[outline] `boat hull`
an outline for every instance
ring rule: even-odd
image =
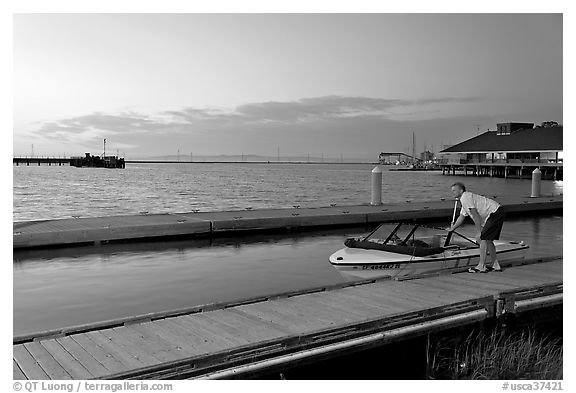
[[[385,251],[353,248],[343,248],[330,256],[330,263],[342,272],[354,275],[362,271],[364,277],[366,273],[376,273],[383,276],[396,276],[409,275],[477,265],[479,261],[479,248],[459,250],[447,250],[442,253],[421,257],[417,257]],[[528,246],[520,242],[500,241],[494,241],[499,262],[505,262],[523,260]]]

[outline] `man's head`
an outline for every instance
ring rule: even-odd
[[[454,198],[459,199],[466,190],[466,188],[464,184],[460,182],[456,182],[451,186],[451,190],[454,197]]]

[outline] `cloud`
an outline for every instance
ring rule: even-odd
[[[347,117],[380,116],[386,118],[393,116],[393,109],[401,107],[414,107],[429,104],[477,101],[477,98],[438,98],[415,100],[389,99],[379,98],[334,96],[328,96],[302,99],[297,101],[285,102],[269,102],[241,105],[236,109],[237,113],[250,120],[287,121],[308,121],[318,119],[323,119]]]
[[[97,139],[114,135],[117,142],[134,146],[134,140],[154,137],[187,134],[199,135],[220,131],[246,132],[251,129],[271,130],[273,126],[280,125],[287,129],[304,126],[310,129],[320,129],[324,124],[347,120],[345,125],[354,120],[370,123],[374,121],[393,120],[405,122],[416,119],[418,115],[428,117],[440,107],[473,102],[481,99],[476,97],[466,97],[460,98],[448,97],[424,98],[415,100],[341,96],[332,95],[280,102],[276,101],[244,104],[232,109],[190,107],[177,110],[146,114],[134,112],[127,112],[115,114],[99,112],[45,123],[35,131],[35,134],[49,139],[76,142],[88,145],[94,144]]]

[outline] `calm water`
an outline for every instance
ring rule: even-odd
[[[122,245],[77,248],[64,250],[43,250],[14,253],[14,332],[18,334],[165,310],[339,283],[346,280],[328,263],[328,256],[342,246],[345,238],[367,232],[361,228],[308,233],[297,236],[265,236],[227,239]],[[562,216],[548,216],[506,221],[502,236],[522,240],[530,245],[528,256],[558,255],[562,253]],[[471,232],[472,227],[468,226],[462,233]]]
[[[144,211],[151,213],[188,212],[197,209],[204,211],[235,210],[247,208],[290,208],[296,204],[306,207],[328,206],[332,203],[343,205],[363,204],[370,201],[370,172],[375,165],[269,164],[196,164],[128,164],[124,170],[107,170],[96,168],[83,168],[48,166],[13,166],[13,221],[19,221],[61,218],[134,214]],[[394,172],[384,171],[383,176],[383,202],[435,199],[450,196],[449,186],[455,179],[464,180],[471,190],[489,195],[530,195],[530,180],[442,176],[441,172]],[[563,182],[542,181],[542,194],[561,194],[563,189]]]
[[[346,280],[328,263],[328,256],[341,247],[345,238],[365,233],[365,227],[299,234],[291,236],[257,236],[212,240],[166,242],[15,252],[13,265],[14,333],[20,334],[146,313],[337,283]],[[303,206],[325,206],[330,203],[349,204],[366,203],[369,197],[371,165],[235,165],[196,164],[192,165],[142,165],[119,170],[80,169],[65,167],[14,167],[14,220],[22,220],[135,213],[140,211],[159,212],[236,209],[250,206],[255,208]],[[529,194],[531,181],[446,176],[436,173],[402,173],[384,172],[384,199],[389,201],[429,199],[448,197],[448,187],[454,179],[465,180],[471,190],[481,190],[487,194]],[[562,216],[534,217],[506,221],[502,236],[526,241],[530,246],[529,257],[562,254]],[[562,193],[562,182],[543,182],[543,193]]]

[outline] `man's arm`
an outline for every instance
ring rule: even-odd
[[[469,209],[470,215],[475,224],[476,229],[478,233],[480,233],[482,229],[482,220],[476,208],[471,208]]]
[[[447,230],[451,232],[453,231],[461,225],[464,221],[466,217],[466,216],[462,215],[461,213],[455,222],[455,223]]]
[[[475,224],[476,230],[476,234],[475,239],[477,244],[480,244],[481,240],[482,222],[482,220],[476,208],[470,208],[469,211],[470,211],[470,215],[473,220]]]

